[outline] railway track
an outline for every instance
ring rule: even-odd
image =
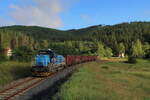
[[[30,77],[23,79],[20,81],[18,81],[13,84],[12,84],[6,88],[5,88],[2,90],[0,90],[0,100],[13,100],[18,97],[20,96],[24,96],[24,93],[27,92],[27,91],[32,89],[45,80],[49,79],[49,77],[51,77],[59,72],[65,71],[62,73],[68,73],[64,70],[66,69],[67,70],[66,68],[62,68],[64,69],[60,69],[59,71],[53,73],[47,77]],[[53,81],[56,81],[58,77],[61,77],[59,76],[55,78],[53,78]],[[72,67],[67,67],[70,68]],[[71,73],[71,68],[70,71]]]
[[[30,77],[25,79],[21,81],[19,81],[19,82],[7,87],[7,88],[4,89],[0,91],[0,100],[11,100],[16,99],[14,98],[22,94],[28,90],[39,84],[41,82],[45,80],[47,78],[40,78]]]
[[[4,90],[0,90],[0,100],[13,100],[18,96],[22,95],[27,91],[30,89],[31,89],[43,81],[54,75],[58,73],[59,72],[54,72],[56,73],[53,73],[50,75],[46,77],[30,77],[23,79],[20,81],[10,84],[10,86],[7,86],[9,87],[2,89]],[[64,70],[65,69],[61,69],[61,70],[58,71],[60,72]]]

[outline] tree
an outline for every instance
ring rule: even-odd
[[[0,45],[0,61],[4,61],[8,59],[7,58],[4,54],[4,50]]]
[[[85,46],[83,42],[79,42],[79,48],[80,52],[84,51],[85,50]]]
[[[48,42],[47,40],[42,40],[41,43],[41,47],[44,48],[48,48],[49,43]]]
[[[105,56],[105,52],[104,45],[103,46],[102,42],[98,42],[100,43],[97,43],[98,48],[97,51],[98,56],[103,57]]]
[[[21,46],[21,47],[14,49],[13,54],[14,55],[10,58],[13,60],[22,61],[27,61],[25,62],[31,61],[32,57],[34,54],[34,52],[29,48],[25,46]]]
[[[124,57],[125,51],[125,47],[123,43],[119,43],[118,48],[119,57]]]
[[[119,54],[125,53],[125,47],[123,43],[119,43],[118,50]]]
[[[112,54],[112,49],[107,47],[105,49],[105,57],[112,57],[113,53]]]
[[[136,40],[132,45],[132,55],[136,57],[143,57],[144,56],[144,52],[142,48],[142,44],[140,40]]]
[[[145,58],[150,58],[150,47],[149,43],[146,42],[143,46],[143,47]]]

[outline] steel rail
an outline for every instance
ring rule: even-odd
[[[45,79],[43,78],[38,80],[37,81],[32,83],[33,84],[30,84],[24,88],[21,89],[11,95],[6,97],[4,100],[9,100],[14,97],[18,95],[19,94],[23,93],[27,90],[30,89]]]
[[[43,80],[47,78],[32,78],[34,77],[30,78],[24,81],[20,82],[19,83],[15,85],[5,89],[1,91],[0,92],[0,100],[9,100],[18,95],[19,94],[23,93],[24,92],[29,89],[30,89],[39,83]]]
[[[10,90],[11,89],[15,88],[19,86],[24,83],[29,81],[33,79],[31,78],[28,79],[23,81],[22,81],[17,84],[13,85],[12,86],[0,91],[0,94]]]

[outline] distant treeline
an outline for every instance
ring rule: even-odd
[[[40,27],[34,26],[15,26],[1,27],[0,30],[0,44],[1,60],[4,56],[3,55],[3,49],[7,48],[11,48],[13,51],[13,59],[19,59],[20,61],[20,58],[29,60],[33,57],[28,57],[28,55],[34,55],[38,49],[49,48],[53,49],[58,53],[64,55],[89,55],[112,56],[117,56],[122,53],[124,53],[127,55],[134,55],[138,57],[149,57],[150,55],[150,22],[133,22],[131,23],[124,23],[116,25],[110,26],[106,25],[106,26],[101,25],[89,27],[82,29],[62,31],[54,29]]]

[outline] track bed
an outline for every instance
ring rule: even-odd
[[[46,93],[48,93],[48,94],[53,91],[50,90],[55,90],[53,86],[55,86],[59,81],[60,80],[65,78],[70,74],[76,69],[78,65],[76,66],[72,66],[59,71],[60,72],[57,72],[53,74],[48,77],[39,77],[41,78],[33,77],[29,77],[21,80],[17,82],[15,82],[15,83],[0,91],[0,100],[36,100],[34,99],[39,100],[45,100],[47,95]]]

